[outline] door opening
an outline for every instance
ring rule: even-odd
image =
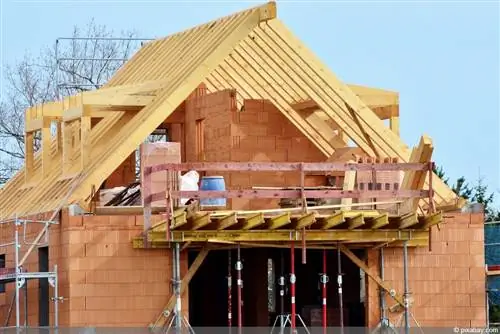
[[[39,327],[46,327],[50,326],[49,305],[49,285],[48,278],[40,278],[39,281]],[[39,272],[49,272],[49,247],[38,247],[38,254]]]

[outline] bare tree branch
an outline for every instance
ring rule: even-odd
[[[109,39],[103,40],[98,38],[113,38],[113,32],[107,29],[105,25],[99,25],[92,19],[84,29],[74,26],[71,40],[60,40],[52,46],[42,50],[37,57],[27,54],[18,63],[7,66],[3,69],[5,74],[5,93],[0,102],[0,186],[22,167],[24,160],[24,130],[25,110],[35,105],[78,93],[85,90],[97,89],[109,80],[126,61],[116,61],[117,58],[127,59],[140,47],[140,41],[128,39],[116,40]],[[132,38],[136,37],[136,32],[122,32],[119,38]],[[40,147],[40,134],[35,134],[34,147],[36,152]]]

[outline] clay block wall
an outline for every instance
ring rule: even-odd
[[[251,161],[258,162],[305,162],[324,161],[325,157],[292,123],[288,121],[274,105],[268,101],[260,100],[245,100],[243,111],[237,110],[235,91],[229,90],[207,93],[206,86],[202,85],[194,91],[186,101],[185,106],[185,122],[184,126],[185,134],[184,149],[187,162],[203,161],[210,162],[224,161],[243,162]],[[269,172],[247,173],[216,173],[224,177],[227,189],[251,188],[253,186],[274,186],[299,185],[300,178],[298,173],[279,173]],[[261,209],[278,207],[277,200],[258,200],[232,199],[227,206],[236,209]],[[203,119],[204,139],[203,157],[198,156],[196,121]],[[322,176],[308,176],[305,181],[308,186],[325,185],[326,178]],[[213,175],[213,172],[207,172],[206,175]]]
[[[453,213],[453,218],[447,218],[440,231],[435,228],[432,237],[432,252],[425,248],[409,249],[409,286],[414,303],[411,309],[416,319],[421,326],[448,327],[454,326],[463,327],[477,327],[486,325],[486,314],[484,242],[484,227],[482,214]],[[403,265],[402,248],[384,249],[385,260],[384,264],[386,281],[399,293],[403,293]],[[367,312],[369,326],[376,326],[380,319],[379,306],[378,287],[373,280],[368,279],[368,289],[369,303]],[[378,272],[379,258],[378,250],[368,252],[368,265]],[[396,323],[398,314],[391,314],[391,321]],[[388,305],[394,305],[394,301],[387,297]]]
[[[171,294],[171,281],[172,265],[170,251],[161,249],[145,250],[132,249],[131,239],[142,231],[143,220],[142,216],[85,216],[72,218],[76,222],[62,241],[63,246],[68,245],[72,253],[68,261],[70,298],[74,303],[71,308],[70,321],[72,326],[93,325],[97,326],[144,327],[154,320],[168,300]],[[184,253],[181,258],[181,276],[187,271],[187,259]],[[187,310],[187,293],[184,297],[185,312]]]
[[[271,102],[263,100],[244,100],[244,111],[232,113],[231,138],[231,161],[238,162],[252,161],[257,162],[316,162],[325,160],[324,156]],[[253,173],[235,173],[231,176],[230,185],[234,188],[250,188],[254,186],[300,186],[300,178],[298,173],[257,172]],[[259,209],[274,208],[278,206],[277,200],[264,199],[260,200],[233,199],[233,209]],[[307,186],[325,185],[326,178],[321,176],[307,176],[305,182]]]
[[[185,142],[186,162],[209,161],[228,161],[230,158],[229,154],[230,150],[230,130],[231,112],[236,111],[235,92],[231,90],[226,90],[208,94],[205,86],[201,85],[198,89],[194,91],[186,101],[185,108]],[[203,130],[204,142],[203,155],[198,157],[197,150],[197,135],[196,120],[203,120]]]
[[[53,270],[54,265],[58,264],[59,280],[59,294],[66,294],[68,291],[67,270],[64,265],[62,250],[59,244],[62,235],[60,226],[56,225],[51,228],[48,239],[49,257],[49,270]],[[28,315],[27,319],[29,325],[38,325],[39,317],[38,313],[39,303],[39,280],[29,280],[27,284],[28,288]],[[42,229],[44,225],[37,223],[30,223],[23,227],[19,231],[19,239],[21,243],[20,253],[20,259],[26,254],[32,242]],[[5,286],[5,292],[0,294],[0,320],[3,327],[8,316],[8,311],[15,295],[15,288],[14,283],[7,283]],[[10,223],[1,225],[0,234],[0,244],[6,244],[14,241],[14,223]],[[4,254],[6,259],[5,268],[15,268],[15,254],[13,245],[0,247],[0,254]],[[39,271],[38,262],[38,248],[35,248],[30,254],[22,267],[27,271]],[[69,303],[59,304],[59,323],[62,325],[67,325],[69,320],[67,310]],[[24,324],[25,317],[24,296],[24,286],[20,295],[21,305],[20,314],[21,320],[21,324]],[[24,219],[41,220],[48,220],[53,215],[51,213],[33,216],[23,217]],[[9,319],[8,326],[15,326],[15,307]],[[50,323],[53,324],[53,303],[50,303]],[[50,286],[49,291],[49,297],[53,297],[53,290]],[[46,242],[45,237],[39,243]]]
[[[104,188],[108,189],[121,186],[126,186],[136,180],[135,167],[136,169],[136,156],[134,151],[109,177],[108,177],[104,184]]]
[[[61,225],[52,227],[50,232],[49,247],[50,269],[57,263],[59,278],[59,295],[64,297],[64,302],[59,304],[59,326],[147,327],[161,311],[171,295],[171,255],[169,251],[160,249],[146,250],[133,249],[131,239],[143,230],[143,216],[70,216],[63,211]],[[31,280],[28,285],[28,324],[32,326],[38,325],[38,280]],[[6,293],[0,293],[0,318],[2,323],[6,317],[14,292],[13,283],[8,283]],[[26,262],[26,268],[30,271],[38,271],[38,257],[36,249]],[[7,267],[14,267],[13,247],[0,248],[0,254],[6,254]],[[12,241],[13,229],[3,228],[0,233],[2,243]],[[31,224],[27,234],[27,242],[32,240],[41,228]],[[187,268],[187,254],[181,254],[181,275],[185,275]],[[188,294],[183,295],[183,308],[187,315],[188,305]],[[24,324],[24,307],[21,303],[21,317]],[[53,325],[53,305],[52,302],[50,320]],[[161,216],[153,216],[154,222],[160,221]],[[14,313],[9,324],[15,325]],[[23,255],[28,247],[24,245],[21,251]],[[53,289],[50,287],[49,296],[53,297]]]
[[[170,190],[178,190],[178,172],[157,172],[150,175],[149,184],[146,184],[144,173],[144,167],[168,163],[181,163],[181,147],[180,143],[170,142],[158,142],[156,143],[144,143],[140,145],[141,159],[141,183],[143,191],[141,193],[144,199],[146,192],[150,195],[157,193],[165,192],[167,188],[167,183],[170,183]],[[151,206],[165,206],[166,204],[165,199],[162,200],[151,202]]]

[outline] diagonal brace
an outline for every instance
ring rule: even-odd
[[[402,296],[394,292],[394,290],[383,281],[378,274],[377,274],[366,265],[364,261],[359,258],[350,250],[344,245],[340,244],[339,247],[342,252],[354,263],[368,275],[372,279],[383,289],[388,292],[388,293],[399,305],[404,306],[403,300]]]

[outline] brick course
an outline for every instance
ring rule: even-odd
[[[414,303],[410,309],[421,326],[432,326],[443,327],[456,326],[463,327],[486,326],[486,312],[484,247],[479,247],[484,237],[483,214],[473,214],[455,213],[452,218],[448,218],[439,231],[434,228],[432,249],[431,253],[427,248],[409,249],[409,287]],[[384,250],[384,259],[385,281],[399,293],[403,293],[403,261],[401,248],[392,248]],[[375,326],[379,321],[379,302],[378,287],[374,281],[368,280],[368,286],[369,302],[368,306],[367,319],[369,326]],[[372,250],[368,252],[369,266],[379,272],[378,251]],[[391,321],[395,322],[400,314],[390,314]],[[393,305],[394,301],[387,297],[388,305]]]
[[[63,303],[59,303],[59,326],[133,326],[144,327],[154,320],[168,300],[172,293],[171,282],[171,256],[169,250],[138,250],[132,248],[131,239],[142,231],[142,216],[103,216],[89,216],[71,217],[63,210],[61,225],[50,228],[49,258],[51,271],[54,264],[58,264],[59,294],[65,298]],[[28,281],[28,323],[32,326],[38,325],[38,280]],[[9,283],[6,293],[0,294],[0,317],[4,320],[14,294],[14,287]],[[28,258],[25,266],[28,271],[38,271],[37,256],[36,249]],[[7,267],[13,267],[14,263],[13,247],[2,247],[0,253],[6,254]],[[13,230],[10,226],[0,231],[1,243],[13,240]],[[33,240],[41,227],[31,224],[27,230],[27,240]],[[187,255],[181,254],[181,275],[187,272]],[[188,309],[188,293],[183,295],[184,311]],[[50,320],[53,325],[53,302],[50,306]],[[22,245],[21,254],[26,252],[28,245]],[[15,324],[14,313],[10,320],[10,326]],[[21,304],[21,319],[24,319],[24,308]],[[152,220],[157,221],[162,217],[154,216]],[[54,294],[50,287],[49,296]]]

